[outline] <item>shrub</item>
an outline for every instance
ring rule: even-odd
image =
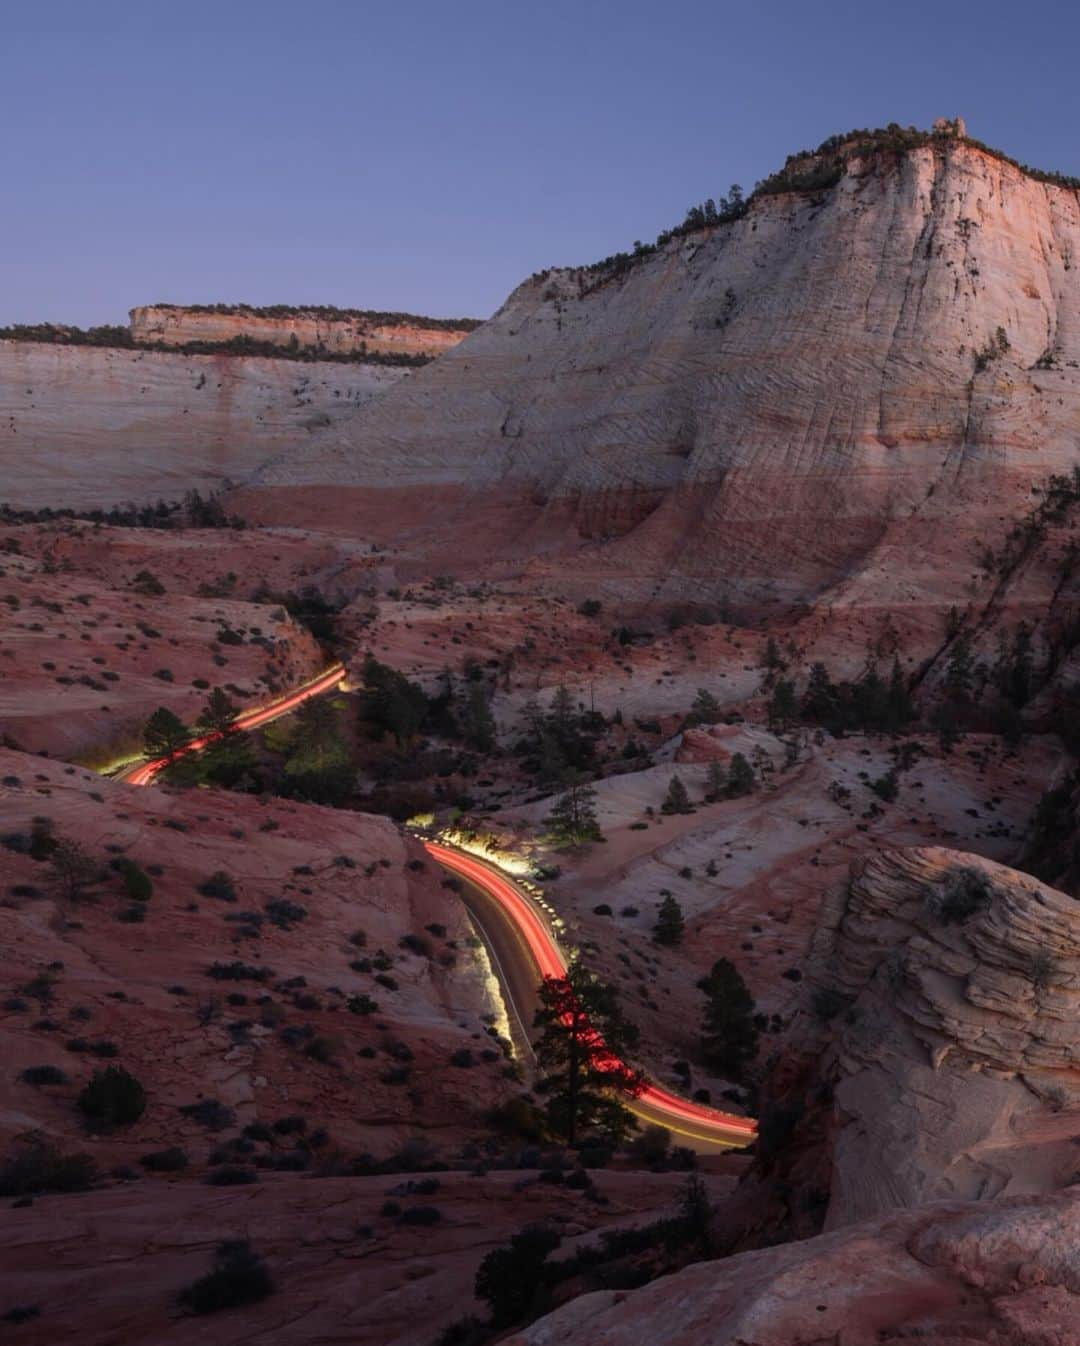
[[[206,1181],[209,1185],[222,1186],[248,1185],[258,1182],[258,1175],[254,1170],[235,1165],[223,1165],[213,1169],[207,1174]]]
[[[149,900],[153,894],[153,884],[148,874],[135,863],[129,860],[124,862],[121,869],[122,879],[125,896],[134,901],[144,902]]]
[[[441,1212],[438,1208],[427,1206],[419,1206],[406,1209],[401,1218],[403,1224],[428,1227],[437,1223],[442,1219]]]
[[[77,1105],[91,1124],[102,1129],[130,1125],[139,1119],[145,1110],[147,1100],[145,1090],[138,1080],[123,1067],[110,1066],[102,1071],[96,1071],[78,1096]]]
[[[237,961],[225,964],[216,961],[208,970],[206,975],[216,980],[228,980],[232,981],[249,980],[264,983],[273,977],[273,972],[269,967],[247,965]]]
[[[926,900],[931,911],[945,924],[961,923],[989,907],[993,894],[993,889],[986,875],[975,868],[963,867],[949,871],[940,889],[933,891]]]
[[[96,1179],[97,1171],[93,1158],[87,1154],[63,1155],[51,1145],[39,1140],[33,1140],[28,1146],[0,1162],[0,1196],[16,1197],[39,1192],[65,1193],[89,1190]]]
[[[234,881],[229,874],[220,870],[212,874],[196,888],[201,895],[232,903],[237,900]]]
[[[191,1104],[180,1106],[179,1111],[182,1116],[192,1119],[211,1132],[221,1131],[232,1125],[236,1119],[233,1111],[217,1099],[204,1099]]]
[[[458,1067],[471,1067],[474,1063],[474,1058],[470,1049],[466,1048],[461,1048],[453,1052],[450,1058],[451,1065]]]
[[[188,1163],[187,1155],[180,1147],[171,1147],[166,1149],[146,1154],[140,1158],[139,1163],[147,1170],[153,1172],[176,1172],[185,1169]]]
[[[36,1086],[66,1084],[68,1078],[62,1070],[52,1065],[43,1065],[25,1068],[20,1077],[24,1083]]]
[[[275,1288],[273,1279],[263,1260],[257,1255],[247,1240],[229,1240],[218,1245],[211,1271],[180,1293],[180,1302],[193,1313],[206,1314],[228,1308],[260,1301],[272,1293]]]

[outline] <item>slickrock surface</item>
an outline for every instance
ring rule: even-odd
[[[256,704],[307,679],[329,662],[307,630],[291,620],[280,606],[241,601],[255,586],[248,583],[231,598],[198,597],[198,586],[228,573],[229,563],[242,566],[244,535],[225,530],[156,533],[151,530],[100,529],[68,525],[60,528],[0,528],[0,545],[19,549],[0,553],[0,731],[11,746],[72,756],[89,753],[97,764],[139,745],[146,716],[163,704],[191,723],[205,705],[209,685],[229,686],[235,705]],[[163,594],[141,592],[137,576],[147,570],[166,588]],[[285,577],[286,565],[267,560],[263,578]]]
[[[494,1020],[486,960],[471,944],[464,910],[420,849],[386,818],[205,790],[136,789],[70,766],[0,749],[0,1059],[0,1132],[5,1146],[38,1131],[65,1151],[90,1150],[104,1167],[179,1144],[199,1172],[211,1150],[247,1124],[298,1115],[329,1133],[317,1159],[341,1149],[385,1156],[415,1131],[453,1144],[514,1086],[503,1078],[505,1060],[486,1030]],[[132,1071],[147,1089],[147,1110],[134,1125],[88,1138],[74,1100],[94,1069],[114,1062]],[[76,840],[101,866],[102,877],[75,899],[64,895],[49,866],[25,851],[35,817],[50,820],[55,837]],[[107,862],[127,857],[152,875],[154,893],[144,904],[125,898],[121,877]],[[204,1124],[178,1110],[211,1098],[232,1111],[225,1125]],[[22,1080],[23,1069],[44,1065],[62,1070],[66,1083],[37,1085]],[[218,870],[233,878],[235,894],[199,891]],[[375,1001],[370,1013],[349,1011],[356,995]],[[215,964],[241,968],[226,980],[209,975]],[[93,1044],[115,1043],[115,1060],[102,1059]],[[471,1066],[451,1065],[451,1054],[467,1047]],[[297,1144],[284,1135],[274,1142],[277,1152]]]
[[[835,1142],[829,1223],[836,1226],[899,1205],[909,1206],[947,1196],[974,1198],[1056,1189],[1073,1178],[1077,1169],[1076,1136],[1080,1127],[1080,923],[1076,899],[990,860],[935,847],[873,853],[857,865],[849,886],[819,937],[817,952],[825,985],[855,997],[850,1009],[837,1015],[837,1036],[826,1069],[835,1082]],[[950,894],[974,891],[983,907],[964,919],[948,918]]]
[[[826,193],[764,197],[738,223],[675,240],[619,280],[563,270],[529,280],[467,342],[312,443],[268,465],[241,499],[253,517],[328,524],[372,509],[371,491],[385,492],[381,508],[388,533],[412,522],[426,529],[417,544],[437,548],[458,533],[466,549],[483,538],[496,555],[527,537],[522,553],[574,554],[573,566],[535,561],[534,573],[555,567],[568,583],[643,596],[811,598],[830,585],[898,554],[922,559],[909,599],[961,602],[975,539],[992,542],[1050,472],[1072,469],[1079,420],[1080,298],[1073,267],[1080,252],[1080,210],[1073,192],[1040,183],[968,145],[952,145],[853,160],[843,181]]]
[[[405,369],[367,364],[300,363],[288,360],[230,356],[205,356],[0,341],[0,500],[14,506],[87,508],[178,499],[189,489],[215,490],[229,478],[239,480],[270,456],[324,432],[333,421],[411,373]]]
[[[560,1258],[580,1244],[594,1245],[602,1229],[645,1223],[676,1202],[683,1179],[680,1174],[598,1173],[593,1176],[604,1205],[566,1187],[538,1182],[536,1172],[494,1172],[482,1177],[456,1173],[437,1174],[438,1190],[432,1195],[408,1194],[409,1175],[314,1180],[274,1174],[257,1186],[238,1189],[203,1188],[189,1180],[152,1180],[91,1194],[38,1199],[32,1208],[6,1212],[0,1236],[0,1313],[16,1305],[40,1305],[41,1316],[10,1330],[21,1346],[100,1346],[117,1340],[137,1346],[239,1346],[255,1339],[278,1346],[430,1346],[445,1326],[468,1313],[482,1314],[471,1290],[482,1257],[529,1223],[549,1222],[564,1235]],[[201,1319],[186,1315],[176,1300],[180,1291],[206,1272],[218,1240],[245,1236],[268,1265],[279,1289],[264,1302]],[[388,1197],[404,1208],[434,1206],[443,1216],[434,1227],[412,1227],[380,1211]],[[720,1197],[731,1179],[707,1178],[711,1196]]]
[[[286,347],[293,344],[304,350],[324,349],[332,354],[349,354],[364,350],[380,353],[436,356],[460,343],[476,324],[466,319],[461,327],[441,326],[420,317],[401,316],[401,321],[380,321],[359,311],[334,317],[303,309],[278,316],[244,310],[222,313],[169,305],[151,305],[132,308],[130,318],[132,336],[136,341],[177,346],[193,342],[224,342],[241,336]]]
[[[977,1342],[993,1346],[1074,1346],[1080,1339],[1080,1196],[1076,1189],[1056,1197],[1028,1198],[977,1206],[944,1203],[889,1216],[806,1241],[693,1266],[638,1290],[587,1294],[508,1339],[506,1346],[629,1346],[660,1342],[671,1346],[794,1346],[841,1343],[845,1346],[873,1346],[916,1339],[925,1346],[954,1346]]]

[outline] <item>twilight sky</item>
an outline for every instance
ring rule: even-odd
[[[841,130],[896,121],[926,126],[938,115],[965,115],[970,133],[1036,166],[1080,174],[1078,50],[1080,6],[1053,0],[1027,11],[998,0],[973,5],[871,0],[683,0],[679,5],[622,0],[193,0],[6,0],[0,44],[0,183],[0,323],[48,320],[88,324],[124,320],[128,307],[141,302],[309,302],[487,317],[524,276],[547,265],[587,263],[680,221],[687,206],[740,181],[747,190],[792,153]]]

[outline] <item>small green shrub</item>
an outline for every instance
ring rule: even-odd
[[[91,1125],[103,1129],[133,1124],[144,1112],[147,1100],[145,1090],[138,1080],[123,1067],[110,1066],[102,1071],[95,1071],[90,1081],[79,1094],[77,1105]]]
[[[194,1314],[206,1314],[229,1308],[260,1301],[270,1295],[275,1289],[273,1278],[262,1259],[256,1254],[247,1240],[231,1240],[219,1244],[211,1271],[179,1293],[180,1302]]]

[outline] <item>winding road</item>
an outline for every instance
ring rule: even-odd
[[[489,863],[439,842],[423,841],[425,848],[437,863],[463,881],[461,897],[481,933],[496,971],[511,1019],[511,1036],[519,1053],[533,1055],[529,1031],[538,1002],[538,986],[543,977],[562,977],[567,965],[555,937],[538,907],[514,881]],[[754,1119],[727,1114],[687,1100],[651,1083],[626,1103],[644,1123],[662,1126],[678,1137],[679,1142],[701,1153],[748,1145],[757,1137]],[[345,677],[344,665],[336,663],[308,682],[261,707],[242,712],[235,721],[236,729],[255,729],[295,710],[304,701],[337,689]],[[200,751],[222,737],[218,732],[194,738],[173,756],[138,762],[119,773],[118,779],[137,786],[148,786],[177,757]]]

